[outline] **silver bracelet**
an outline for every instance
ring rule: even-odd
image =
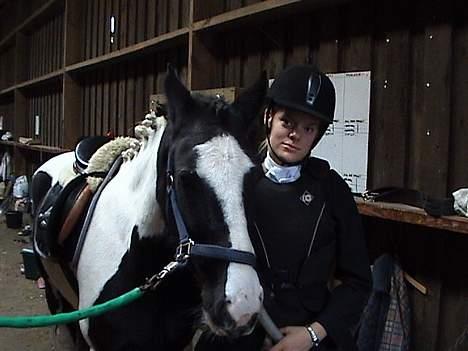
[[[306,326],[306,328],[308,332],[312,341],[312,346],[314,347],[318,347],[320,342],[320,340],[311,325]]]

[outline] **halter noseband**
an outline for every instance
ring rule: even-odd
[[[177,202],[176,195],[176,191],[173,182],[173,171],[171,158],[170,155],[168,159],[167,176],[167,194],[169,198],[179,237],[179,244],[176,250],[175,258],[178,262],[188,260],[191,255],[211,258],[244,264],[248,264],[254,268],[256,264],[256,256],[250,252],[238,250],[217,245],[203,244],[195,243],[190,237]]]

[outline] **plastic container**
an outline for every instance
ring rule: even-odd
[[[21,250],[21,254],[23,258],[24,272],[25,277],[26,279],[37,280],[40,276],[36,257],[32,249],[28,248],[25,248]]]
[[[6,217],[6,223],[8,228],[18,229],[22,227],[23,223],[23,213],[19,211],[7,211],[5,215]]]

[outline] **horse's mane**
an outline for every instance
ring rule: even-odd
[[[164,116],[158,116],[153,112],[147,114],[143,120],[136,125],[134,129],[135,133],[135,137],[118,137],[99,148],[89,161],[89,165],[86,170],[87,173],[96,172],[107,172],[110,168],[117,157],[121,155],[124,163],[134,159],[138,154],[144,150],[149,141],[156,131],[165,126],[166,120]],[[87,181],[92,191],[94,192],[102,181],[102,178],[92,177],[88,177]]]

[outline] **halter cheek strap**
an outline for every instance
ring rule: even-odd
[[[244,264],[248,264],[254,268],[256,264],[256,258],[254,254],[247,251],[243,251],[217,245],[201,244],[195,243],[190,237],[177,202],[176,191],[173,185],[172,163],[169,155],[168,163],[167,182],[167,191],[176,225],[179,236],[179,245],[177,248],[175,257],[177,262],[188,260],[191,255],[211,258]]]

